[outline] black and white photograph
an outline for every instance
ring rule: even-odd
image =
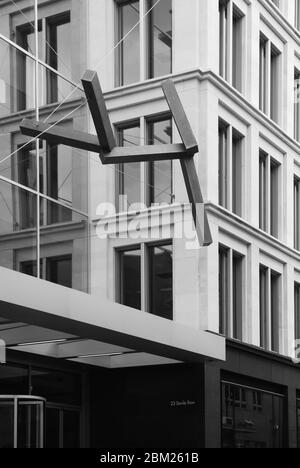
[[[0,0],[0,449],[92,449],[85,462],[87,467],[114,464],[133,466],[153,464],[201,465],[201,449],[300,449],[300,0]]]

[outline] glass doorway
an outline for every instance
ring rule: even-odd
[[[44,444],[44,416],[45,400],[41,398],[29,396],[0,396],[0,448],[43,448]]]

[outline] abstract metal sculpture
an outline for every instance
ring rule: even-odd
[[[102,165],[141,162],[148,162],[179,159],[181,165],[195,224],[200,246],[207,246],[211,244],[212,240],[207,215],[203,203],[203,199],[193,156],[199,151],[198,145],[173,82],[170,78],[161,85],[174,120],[182,140],[182,144],[153,145],[128,147],[117,147],[113,130],[97,73],[92,71],[87,71],[83,77],[82,82],[96,130],[97,136],[82,132],[68,129],[25,119],[20,126],[21,132],[25,135],[42,139],[57,145],[60,144],[100,154]]]

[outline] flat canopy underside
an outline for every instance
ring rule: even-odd
[[[85,294],[9,270],[0,267],[0,339],[4,340],[8,349],[103,367],[112,368],[170,364],[178,362],[202,362],[206,359],[225,360],[225,340],[220,336],[197,330],[117,304],[109,302],[98,297]]]

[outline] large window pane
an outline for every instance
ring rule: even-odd
[[[28,31],[29,30],[33,31],[35,20],[34,10],[35,0],[26,0],[26,2],[22,2],[15,0],[6,2],[1,0],[0,9],[0,32],[11,40],[18,43],[20,46],[19,40],[18,33],[17,35],[19,29],[26,26]],[[29,48],[23,47],[30,52],[35,55],[35,42],[30,37],[29,41]]]
[[[81,401],[81,376],[76,374],[56,370],[37,368],[33,368],[31,376],[32,393],[47,399],[47,403],[65,403],[71,405],[80,405]]]
[[[120,303],[129,307],[136,309],[141,309],[141,250],[139,249],[137,250],[123,251],[119,253],[120,277],[120,288],[119,293],[120,299]]]
[[[237,448],[250,449],[254,448],[267,449],[275,449],[284,448],[285,440],[285,429],[284,412],[285,402],[283,397],[271,393],[267,393],[262,390],[253,389],[227,383],[222,383],[222,448]]]
[[[162,245],[164,246],[150,247],[148,251],[150,271],[149,272],[149,278],[150,282],[149,287],[150,292],[149,293],[149,312],[155,315],[171,320],[173,319],[173,250],[171,245]]]
[[[127,85],[139,81],[140,77],[140,29],[138,24],[134,29],[134,27],[139,21],[139,1],[134,1],[122,2],[124,1],[118,3],[118,34],[117,43],[122,40],[126,35],[126,41],[123,41],[118,48],[118,56],[119,78],[117,85]],[[127,35],[132,29],[132,32],[127,36]]]
[[[172,170],[173,166],[172,161],[158,161],[149,164],[148,168],[149,170],[149,204],[158,203],[166,203],[171,204],[172,202],[173,185],[172,174]],[[172,119],[166,119],[158,121],[148,122],[148,145],[157,145],[168,144],[172,142]]]
[[[141,200],[141,163],[130,163],[128,164],[119,164],[116,170],[117,188],[117,205],[120,211],[128,209],[132,204],[139,203]],[[138,125],[127,127],[118,128],[118,133],[119,145],[128,147],[140,145],[140,129]],[[120,200],[120,196],[127,197],[127,199]]]
[[[37,239],[36,235],[37,213],[36,196],[30,192],[18,188],[6,182],[0,180],[0,266],[19,271],[23,261],[30,261],[36,264],[36,253]]]
[[[88,287],[87,281],[88,263],[88,218],[54,202],[41,198],[41,208],[40,219],[41,223],[40,246],[41,270],[41,277],[56,284],[86,292]]]
[[[154,7],[149,16],[149,34],[150,38],[149,51],[149,72],[150,78],[166,75],[172,73],[172,0],[164,0]],[[157,0],[148,0],[149,9],[154,6]]]

